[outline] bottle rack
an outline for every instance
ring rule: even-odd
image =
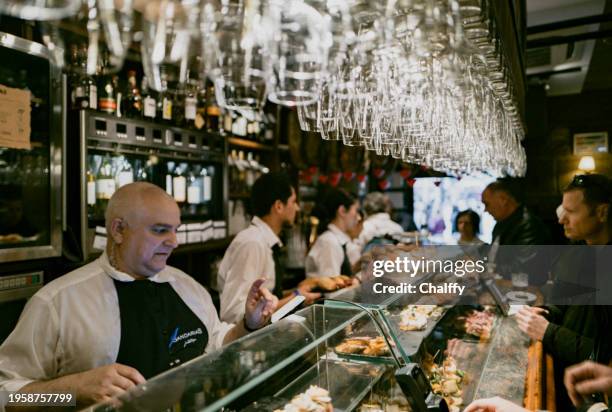
[[[112,150],[135,154],[154,154],[165,157],[223,162],[225,154],[225,140],[223,136],[214,133],[185,129],[136,119],[118,118],[112,115],[90,110],[85,110],[84,132],[88,147],[100,150]]]

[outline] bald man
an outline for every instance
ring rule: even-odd
[[[149,183],[138,182],[121,187],[109,201],[105,217],[108,236],[106,251],[95,261],[63,276],[45,286],[29,300],[15,329],[0,348],[0,391],[13,391],[43,393],[62,391],[75,393],[80,406],[108,399],[170,368],[212,350],[266,324],[278,301],[269,291],[262,287],[263,279],[255,281],[248,292],[244,318],[235,325],[221,322],[206,290],[191,277],[177,269],[166,265],[166,260],[177,246],[176,231],[180,223],[180,212],[176,202],[161,189]]]

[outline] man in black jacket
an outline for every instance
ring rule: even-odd
[[[495,263],[498,273],[509,279],[511,272],[524,272],[528,266],[531,270],[530,277],[530,284],[540,284],[546,281],[547,270],[543,267],[544,261],[543,257],[537,254],[538,250],[528,246],[539,245],[545,245],[550,243],[550,237],[549,232],[543,222],[519,201],[518,197],[509,180],[499,179],[486,187],[482,194],[482,201],[485,206],[485,210],[495,218],[496,222],[493,232],[493,241],[489,253],[489,263]],[[503,247],[509,245],[516,245],[516,247]]]
[[[524,308],[517,315],[518,327],[533,339],[542,341],[546,351],[554,356],[556,378],[561,379],[565,368],[590,358],[606,364],[610,359],[610,329],[612,325],[612,311],[605,295],[610,289],[610,276],[606,273],[597,273],[596,286],[604,296],[598,296],[599,306],[549,306],[545,308]],[[576,177],[565,190],[563,196],[563,209],[559,221],[563,225],[566,236],[573,241],[583,241],[590,246],[612,244],[611,216],[612,182],[603,175],[583,175]],[[586,250],[598,263],[593,267],[601,267],[607,272],[610,268],[606,263],[610,258],[605,246]],[[569,405],[567,394],[561,389],[558,393],[558,405]],[[589,276],[589,268],[583,268],[577,277]],[[587,246],[576,246],[576,248],[587,248]]]

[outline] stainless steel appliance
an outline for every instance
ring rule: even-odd
[[[48,49],[41,45],[0,31],[0,82],[4,91],[18,89],[30,92],[31,119],[28,149],[15,148],[0,138],[0,264],[59,256],[62,252],[62,201],[63,197],[62,172],[62,141],[63,137],[62,112],[62,80],[60,70],[51,63]],[[3,109],[1,121],[9,121],[11,114],[10,103],[5,95],[0,94],[0,105]]]

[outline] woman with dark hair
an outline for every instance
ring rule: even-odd
[[[475,211],[468,209],[458,213],[455,219],[454,230],[460,233],[460,237],[458,241],[458,245],[479,245],[485,243],[476,235],[480,233],[480,217]]]
[[[347,247],[351,240],[351,236],[355,236],[353,229],[359,224],[359,201],[346,191],[339,189],[331,189],[314,213],[320,222],[319,226],[321,233],[313,245],[306,259],[306,273],[308,277],[335,276],[340,274],[349,276],[353,274],[350,261],[347,252]]]

